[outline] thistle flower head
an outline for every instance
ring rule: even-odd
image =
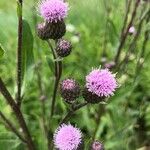
[[[89,75],[86,76],[86,87],[88,91],[94,94],[95,94],[100,97],[107,97],[113,95],[114,92],[118,85],[117,86],[117,82],[115,78],[115,75],[111,73],[108,69],[96,69],[92,71],[91,71]]]
[[[96,140],[96,141],[93,142],[91,146],[91,149],[89,150],[104,150],[103,144],[100,142]]]
[[[62,97],[63,97],[66,102],[71,103],[75,101],[80,95],[80,87],[78,83],[73,79],[67,79],[63,80],[60,84],[60,93]]]
[[[81,139],[82,135],[81,132],[78,128],[74,127],[71,125],[62,124],[59,128],[58,126],[58,130],[57,128],[54,134],[54,144],[57,149],[62,150],[76,150],[81,143]]]
[[[72,47],[71,42],[68,41],[63,39],[60,39],[57,44],[56,51],[58,55],[58,56],[62,57],[66,57],[67,56],[71,53]]]
[[[75,88],[76,84],[76,82],[72,79],[65,79],[67,80],[63,80],[62,84],[62,88],[65,90],[71,90]]]
[[[62,20],[67,16],[68,8],[68,3],[67,3],[62,0],[45,0],[41,1],[41,2],[38,7],[39,7],[39,11],[41,16],[43,17],[45,21],[50,22],[57,22]]]

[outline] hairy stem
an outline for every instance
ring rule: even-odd
[[[19,138],[22,142],[26,143],[27,142],[24,138],[18,131],[11,121],[8,119],[7,119],[5,115],[0,111],[0,116],[2,120],[3,120],[5,125]]]
[[[19,13],[18,20],[18,39],[17,54],[17,103],[20,108],[21,104],[21,100],[22,102],[21,94],[22,78],[22,27],[23,29],[22,25],[23,27],[22,22],[23,24],[22,19],[22,8],[23,2],[24,1],[20,0],[18,2],[20,6],[20,10],[21,9]]]
[[[11,95],[7,89],[1,78],[0,79],[0,91],[6,100],[7,102],[10,106],[15,114],[16,117],[23,131],[26,138],[28,148],[30,149],[28,150],[35,150],[34,144],[32,140],[32,138],[29,131],[23,116],[21,111],[20,110],[20,109],[16,103],[15,102]]]

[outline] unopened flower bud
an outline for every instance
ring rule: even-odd
[[[102,143],[96,140],[97,141],[94,141],[91,145],[90,150],[104,150],[104,147]]]
[[[61,57],[65,57],[69,55],[71,53],[72,47],[71,42],[67,41],[67,40],[62,39],[58,41],[56,49],[57,55]]]
[[[62,97],[62,99],[63,97],[65,101],[70,104],[74,102],[80,95],[80,87],[78,83],[73,79],[65,79],[67,80],[63,80],[60,85],[60,93]]]

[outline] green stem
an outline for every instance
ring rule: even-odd
[[[84,102],[84,103],[76,105],[77,106],[72,107],[72,108],[62,120],[60,123],[60,125],[68,121],[68,120],[76,111],[85,106],[89,103],[88,102]]]
[[[2,120],[3,120],[5,125],[8,126],[9,129],[15,134],[16,134],[16,135],[22,142],[27,143],[27,142],[24,138],[18,131],[11,121],[7,118],[6,117],[0,110],[0,116]]]
[[[21,100],[22,102],[21,94],[22,78],[22,35],[23,29],[22,14],[22,9],[23,1],[21,0],[18,1],[19,5],[18,3],[19,7],[19,11],[18,22],[18,40],[17,55],[17,98],[16,98],[18,106],[21,107]]]
[[[24,118],[22,112],[21,112],[19,107],[18,106],[15,102],[11,95],[7,89],[4,83],[0,77],[0,91],[4,97],[7,102],[8,103],[15,114],[16,117],[23,131],[26,138],[28,148],[30,149],[28,150],[35,150],[34,144],[32,140],[32,138],[29,131]]]

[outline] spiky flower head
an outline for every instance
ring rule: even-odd
[[[80,87],[78,83],[78,82],[73,79],[67,79],[63,80],[60,84],[60,93],[62,97],[63,97],[66,102],[71,103],[73,102],[79,97],[80,93]]]
[[[42,17],[43,17],[45,21],[50,22],[56,22],[61,21],[67,16],[68,10],[68,3],[67,3],[62,0],[42,0],[39,5],[38,8],[39,6],[39,12]]]
[[[115,78],[115,75],[111,73],[108,69],[96,69],[92,70],[89,74],[89,75],[86,76],[86,87],[88,90],[90,92],[97,95],[97,96],[102,97],[108,97],[114,94],[115,89],[116,91],[117,86],[117,82]]]
[[[80,145],[82,140],[82,136],[81,131],[77,128],[69,124],[68,125],[64,124],[61,125],[61,126],[57,128],[54,134],[54,144],[56,149],[61,150],[77,150],[79,146]]]
[[[102,143],[96,140],[97,141],[94,141],[91,145],[91,146],[90,150],[104,150],[104,147]]]
[[[62,57],[66,57],[67,56],[71,53],[72,47],[71,41],[70,43],[69,41],[62,39],[60,39],[57,44],[56,51],[58,55],[58,56]]]

